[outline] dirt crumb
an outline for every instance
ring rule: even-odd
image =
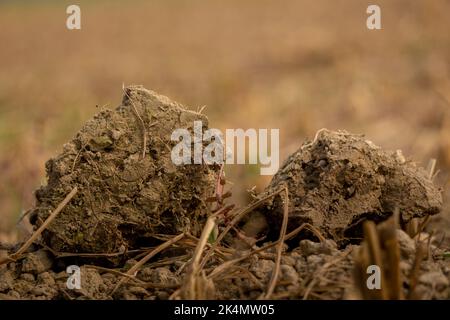
[[[22,272],[29,273],[37,274],[41,273],[50,269],[53,263],[53,261],[50,257],[48,252],[44,250],[38,250],[38,251],[28,254],[24,260],[22,264]]]

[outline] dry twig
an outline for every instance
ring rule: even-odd
[[[147,132],[145,124],[136,107],[133,100],[130,96],[128,92],[128,88],[125,88],[123,89],[125,94],[128,98],[129,99],[132,106],[132,108],[135,114],[139,121],[141,127],[143,138],[143,143],[142,158],[145,158],[146,151],[147,145]]]
[[[289,195],[287,185],[284,188],[285,193],[284,194],[284,211],[282,225],[278,242],[277,255],[276,257],[275,268],[272,274],[271,278],[267,292],[263,297],[269,300],[275,288],[279,273],[281,260],[282,251],[285,239],[288,221],[289,207]]]
[[[247,214],[251,212],[264,202],[285,190],[282,187],[281,189],[262,198],[246,207],[239,212],[239,210],[230,223],[229,223],[218,237],[208,252],[206,253],[200,266],[200,271],[204,267],[212,253],[214,252],[217,246],[223,239],[230,230]]]
[[[165,242],[149,252],[146,256],[139,261],[132,267],[125,273],[131,276],[135,276],[135,275],[140,268],[149,260],[154,256],[178,241],[183,238],[185,234],[183,233],[180,234]],[[115,293],[120,286],[127,281],[127,278],[122,278],[117,284],[111,293],[111,296]]]
[[[64,208],[76,194],[78,192],[78,188],[75,186],[72,190],[57,207],[49,216],[45,221],[33,234],[19,249],[18,251],[12,254],[4,260],[0,262],[0,265],[6,262],[17,260],[33,243],[39,236],[48,226],[54,219]]]

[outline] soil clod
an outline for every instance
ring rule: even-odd
[[[200,120],[207,126],[206,116],[186,109],[177,103],[139,86],[132,86],[125,89],[122,105],[114,110],[104,109],[87,122],[71,141],[64,145],[63,152],[47,162],[46,167],[48,183],[36,192],[37,203],[33,215],[33,221],[38,227],[70,190],[77,185],[79,192],[43,233],[44,243],[57,252],[110,253],[124,251],[148,244],[154,234],[176,234],[182,232],[198,233],[206,217],[206,208],[203,201],[214,187],[214,167],[204,165],[193,165],[175,166],[171,160],[171,147],[176,143],[170,140],[172,131],[179,128],[192,130],[194,120]],[[144,149],[146,157],[141,157]]]
[[[310,223],[321,231],[326,238],[334,239],[340,246],[349,242],[360,242],[362,235],[362,222],[367,219],[379,222],[387,219],[398,208],[402,224],[406,223],[413,218],[437,214],[442,206],[441,190],[434,186],[424,169],[416,166],[413,162],[405,161],[400,152],[389,153],[376,146],[361,135],[350,134],[344,131],[330,131],[322,128],[313,141],[305,144],[288,158],[273,178],[265,193],[269,194],[286,184],[290,193],[289,210],[289,231],[305,223]],[[269,224],[280,227],[282,218],[283,205],[278,196],[266,210]]]

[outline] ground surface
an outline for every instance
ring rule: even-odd
[[[189,111],[167,98],[138,86],[125,88],[122,104],[114,110],[102,110],[83,126],[72,141],[64,145],[63,152],[46,163],[48,182],[36,192],[36,205],[23,219],[34,225],[32,240],[9,245],[7,257],[0,261],[0,294],[3,299],[253,299],[261,298],[292,299],[408,298],[421,299],[448,299],[450,291],[449,249],[443,241],[424,231],[423,225],[442,210],[442,190],[433,184],[433,174],[408,161],[398,152],[387,152],[363,137],[343,131],[319,130],[312,141],[306,142],[286,160],[263,193],[253,195],[255,199],[246,207],[233,209],[218,188],[224,178],[216,165],[173,165],[169,156],[171,127],[192,130],[194,119],[207,120],[205,115]],[[383,286],[378,295],[366,290],[367,268],[373,265],[380,267]],[[79,288],[72,288],[68,272],[74,265],[80,268]]]
[[[411,157],[425,167],[431,158],[437,159],[436,185],[443,187],[443,211],[434,217],[425,230],[436,238],[435,246],[450,248],[450,191],[449,187],[450,157],[450,45],[449,36],[448,1],[381,1],[383,31],[371,32],[365,28],[366,4],[356,1],[285,1],[283,7],[272,1],[177,1],[135,1],[128,4],[106,1],[95,3],[81,0],[83,27],[78,33],[65,30],[65,5],[52,1],[31,4],[5,0],[0,7],[0,42],[5,44],[0,53],[0,243],[14,244],[30,237],[31,225],[16,225],[22,213],[34,204],[33,191],[45,182],[45,162],[62,151],[62,144],[71,140],[83,123],[102,108],[114,108],[121,100],[123,84],[140,84],[181,101],[195,110],[205,105],[211,123],[217,128],[280,128],[280,158],[285,159],[323,127],[365,134],[376,144],[394,151],[400,148],[408,161]],[[226,168],[228,180],[234,182],[232,203],[244,206],[252,199],[246,191],[256,185],[256,192],[262,192],[270,182],[271,177],[261,177],[256,166],[230,166]],[[24,282],[43,281],[34,270],[33,277],[25,276]],[[26,288],[17,295],[30,295]],[[59,266],[51,272],[60,272],[63,268]]]

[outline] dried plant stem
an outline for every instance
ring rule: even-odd
[[[208,276],[208,278],[215,278],[227,269],[235,264],[248,258],[253,255],[264,251],[275,246],[280,242],[278,240],[274,242],[266,245],[262,247],[251,251],[247,254],[243,256],[226,262],[214,269]],[[307,223],[305,223],[300,226],[289,233],[284,237],[284,241],[286,241],[293,238],[300,232],[304,229],[308,229],[313,232],[314,232],[311,225]],[[324,237],[319,233],[317,234],[321,237]]]
[[[287,228],[288,221],[289,207],[289,193],[287,187],[288,186],[284,186],[284,209],[282,225],[278,242],[277,255],[276,257],[275,268],[272,274],[267,291],[263,298],[270,299],[271,295],[272,295],[275,288],[278,277],[279,276],[281,259]]]
[[[213,270],[208,276],[208,278],[214,278],[216,277],[235,264],[248,258],[253,255],[266,250],[277,245],[279,241],[272,243],[258,249],[253,250],[247,254],[241,257],[231,260],[227,261]]]
[[[113,274],[120,276],[125,277],[140,284],[145,284],[145,282],[138,279],[133,276],[126,273],[121,272],[117,270],[111,269],[93,265],[85,265],[85,267],[90,269],[94,269],[105,272]]]
[[[378,233],[375,223],[372,221],[367,221],[363,224],[364,236],[366,241],[368,252],[369,263],[375,265],[379,267],[381,271],[381,280],[383,284],[385,279],[384,274],[384,268]],[[380,299],[385,300],[388,298],[388,293],[384,286],[383,286],[379,293]]]
[[[49,216],[45,221],[33,234],[19,249],[19,250],[11,255],[6,259],[10,261],[15,260],[29,248],[32,244],[54,219],[64,208],[76,194],[78,192],[78,188],[75,186],[72,190],[57,207]],[[4,263],[2,261],[0,264]]]
[[[132,254],[137,253],[148,252],[148,249],[139,249],[126,251],[122,252],[102,253],[81,253],[65,252],[61,252],[55,251],[49,247],[44,244],[41,244],[43,247],[52,252],[52,253],[55,257],[56,258],[79,257],[84,257],[88,258],[93,257],[116,257],[124,255]]]
[[[373,263],[381,268],[382,268],[382,262],[381,251],[379,247],[379,239],[378,234],[375,223],[372,221],[366,221],[363,226],[365,236],[366,236],[369,249],[369,253],[370,259]]]
[[[223,232],[219,235],[214,243],[209,250],[205,255],[200,266],[200,271],[204,267],[209,258],[216,249],[217,245],[221,242],[226,235],[245,215],[249,213],[255,209],[260,205],[269,199],[280,193],[284,191],[282,187],[281,189],[262,198],[246,207],[239,212],[239,210],[232,220],[225,228]]]
[[[430,221],[430,215],[427,215],[423,218],[414,218],[409,221],[406,225],[406,230],[408,234],[412,238],[414,238],[423,231]],[[438,172],[436,172],[436,168],[437,160],[433,158],[429,160],[426,170],[428,173],[428,178],[431,182],[433,180],[435,176]]]
[[[143,137],[142,158],[145,158],[146,151],[147,145],[147,132],[145,124],[136,107],[133,100],[130,96],[126,88],[124,90],[125,95],[128,97],[132,106],[132,108],[135,114],[139,121],[141,128]]]
[[[352,249],[351,247],[348,247],[341,255],[334,259],[326,263],[315,273],[314,277],[308,285],[308,286],[303,297],[303,300],[306,300],[310,294],[313,288],[321,275],[329,268],[346,257],[351,253]]]
[[[416,246],[416,252],[414,262],[410,273],[409,280],[410,289],[407,298],[410,299],[417,299],[415,290],[417,285],[420,272],[420,266],[422,261],[424,260],[426,252],[425,245],[423,242],[418,242]]]
[[[216,220],[216,216],[214,215],[208,218],[206,223],[204,227],[200,238],[198,244],[195,249],[194,255],[192,259],[191,272],[190,277],[197,275],[200,270],[201,270],[199,264],[200,264],[201,256],[206,245],[209,237],[215,226]]]
[[[132,267],[125,273],[131,276],[134,276],[139,269],[149,260],[157,254],[169,247],[184,237],[185,235],[186,234],[182,233],[165,242],[149,252],[146,256],[139,261]],[[127,278],[122,278],[117,284],[111,293],[111,297],[113,295],[122,284],[128,280]]]

